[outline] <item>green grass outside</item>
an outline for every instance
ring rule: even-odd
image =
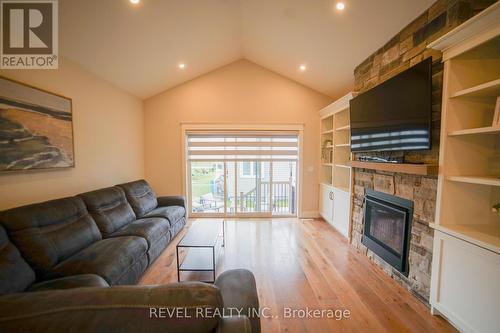
[[[215,177],[215,169],[210,169],[206,168],[207,173],[203,173],[200,169],[194,169],[191,176],[192,188],[192,196],[195,201],[201,196],[212,192],[212,187],[211,185]]]

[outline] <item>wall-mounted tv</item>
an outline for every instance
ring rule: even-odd
[[[431,120],[432,60],[428,58],[370,90],[359,95],[350,101],[351,134],[351,148],[352,152],[426,150],[431,148],[431,136],[430,132]]]

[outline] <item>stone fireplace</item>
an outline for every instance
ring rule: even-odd
[[[433,238],[433,231],[428,225],[434,221],[437,187],[437,177],[383,172],[364,169],[356,169],[354,177],[354,195],[352,219],[352,245],[364,253],[388,274],[425,303],[427,303],[430,291],[430,283],[432,260]],[[368,247],[363,240],[366,228],[365,223],[365,212],[366,206],[365,195],[372,190],[405,199],[413,204],[413,209],[407,216],[411,215],[411,227],[406,230],[407,242],[406,267],[402,270],[390,264],[379,254]],[[392,246],[398,249],[396,244],[401,244],[400,240],[393,240]]]
[[[353,202],[351,243],[385,271],[389,275],[427,304],[429,299],[433,241],[433,232],[428,223],[434,223],[437,188],[437,177],[387,172],[356,168],[354,172],[354,198]],[[462,23],[496,1],[497,0],[438,0],[434,4],[356,68],[354,72],[354,90],[359,93],[366,91],[429,57],[433,59],[432,74],[432,147],[431,151],[407,152],[403,157],[406,163],[419,163],[438,164],[441,108],[441,100],[443,67],[441,61],[441,53],[426,48],[428,44]],[[406,199],[413,202],[411,230],[408,236],[408,257],[406,274],[385,261],[374,251],[366,246],[363,241],[364,225],[365,195],[369,189]],[[376,232],[385,232],[390,230],[380,230]]]

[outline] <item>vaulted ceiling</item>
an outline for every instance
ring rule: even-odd
[[[129,0],[64,0],[60,2],[60,54],[139,98],[146,98],[241,58],[248,60],[333,97],[337,97],[352,88],[353,71],[356,66],[431,5],[435,0],[345,0],[345,10],[341,12],[335,9],[336,0],[143,0],[137,5],[131,4]],[[302,63],[308,68],[303,72],[298,69]],[[187,66],[183,69],[177,68],[181,62]]]

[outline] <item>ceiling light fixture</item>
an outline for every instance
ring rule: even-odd
[[[185,64],[184,63],[180,63],[178,66],[179,69],[184,69],[185,68]]]
[[[140,0],[129,0],[130,2],[131,3],[135,5],[139,4],[140,2]]]
[[[338,2],[336,5],[336,9],[340,11],[344,10],[345,8],[345,4],[342,2]]]
[[[306,71],[307,67],[307,66],[303,64],[299,66],[299,70],[303,72]]]

